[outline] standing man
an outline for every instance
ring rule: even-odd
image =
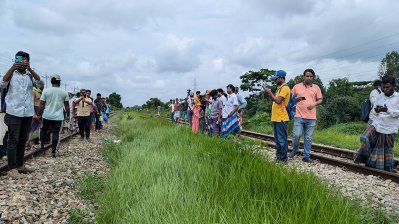
[[[235,87],[235,93],[237,97],[239,103],[238,118],[240,126],[240,130],[242,130],[243,124],[243,109],[247,106],[247,102],[244,97],[240,94],[239,93],[239,87]]]
[[[188,121],[191,128],[192,126],[193,115],[194,105],[194,93],[190,93],[189,99],[188,102]]]
[[[1,82],[0,87],[8,89],[5,97],[4,104],[1,109],[6,111],[4,121],[8,128],[8,137],[7,152],[9,173],[13,175],[30,172],[31,171],[24,166],[24,159],[25,145],[28,139],[28,135],[31,128],[32,118],[34,114],[33,79],[40,80],[40,76],[30,68],[30,57],[28,53],[20,51],[15,55],[15,62],[3,77]]]
[[[189,99],[185,98],[183,103],[180,105],[182,106],[183,120],[186,122],[188,118],[188,100]]]
[[[96,115],[95,117],[96,110],[95,112],[96,107],[92,105],[89,105],[90,111],[90,125],[91,131],[94,131],[95,130],[96,120]],[[94,101],[92,97],[91,96],[91,90],[86,90],[86,96],[92,100],[93,101]]]
[[[97,93],[96,98],[94,101],[94,108],[96,124],[95,129],[96,131],[100,131],[102,129],[102,125],[101,118],[99,118],[103,115],[101,114],[102,110],[101,95],[100,93]]]
[[[69,120],[70,109],[69,106],[69,98],[67,92],[60,88],[61,84],[61,79],[59,75],[53,75],[51,78],[52,87],[45,90],[41,96],[40,100],[39,119],[41,115],[43,118],[43,125],[41,129],[40,140],[41,138],[41,149],[44,149],[44,145],[47,131],[50,130],[52,135],[52,149],[51,153],[53,157],[56,157],[56,154],[59,142],[59,137],[61,130],[62,124],[64,120],[64,108],[65,108],[67,120]]]
[[[235,87],[231,84],[230,83],[227,87],[227,91],[228,97],[226,103],[223,107],[222,114],[222,136],[225,137],[229,136],[231,134],[235,134],[239,132],[240,131],[238,119],[237,112],[239,108],[239,105],[237,97],[235,93]]]
[[[368,126],[364,133],[360,137],[361,147],[355,154],[355,163],[364,163],[368,166],[378,169],[383,169],[387,171],[392,171],[394,166],[393,150],[395,137],[398,131],[399,125],[399,93],[395,91],[396,84],[395,82],[395,78],[391,76],[384,76],[382,79],[382,89],[384,94],[380,94],[377,98],[369,116],[374,115],[371,126]]]
[[[370,94],[369,97],[370,102],[371,106],[372,109],[375,104],[379,95],[381,95],[382,92],[381,87],[381,81],[379,80],[375,80],[373,85],[373,89]],[[366,125],[370,126],[372,123],[373,119],[374,119],[376,114],[375,113],[371,113],[371,111],[370,111],[368,124]]]
[[[306,69],[303,73],[303,82],[295,85],[292,90],[292,96],[296,98],[296,111],[294,120],[293,137],[293,149],[289,156],[291,159],[297,154],[300,142],[300,138],[304,133],[304,149],[302,161],[307,162],[311,162],[310,155],[313,135],[316,125],[317,114],[316,107],[323,103],[323,97],[319,86],[312,83],[315,77],[315,73],[313,69]]]
[[[211,111],[209,125],[210,127],[209,134],[215,136],[219,136],[220,134],[220,127],[221,127],[223,104],[220,98],[218,98],[218,94],[217,90],[212,90],[210,93],[211,98],[212,96],[213,101],[211,105]]]
[[[79,129],[79,133],[82,140],[85,136],[87,141],[88,140],[90,139],[90,110],[89,105],[93,104],[91,99],[86,96],[86,91],[87,90],[83,89],[80,92],[80,97],[76,99],[75,98],[74,104],[77,105],[77,116]],[[99,101],[101,104],[100,100]]]
[[[273,125],[275,141],[276,145],[276,160],[286,162],[288,159],[288,140],[287,127],[289,119],[288,113],[286,107],[290,99],[290,88],[286,84],[285,80],[286,72],[282,70],[279,70],[270,78],[277,83],[277,89],[274,95],[269,88],[265,87],[264,88],[265,93],[269,95],[269,96],[273,102],[272,107],[272,111],[271,120]]]
[[[33,89],[34,101],[34,113],[32,121],[31,130],[29,136],[29,149],[35,145],[39,143],[39,136],[40,128],[42,123],[41,118],[40,120],[38,116],[40,105],[40,98],[44,88],[44,82],[41,80],[38,81],[37,80]]]

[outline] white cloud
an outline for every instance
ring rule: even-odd
[[[125,105],[143,104],[149,97],[158,97],[164,100],[183,96],[188,88],[193,89],[194,79],[197,79],[197,88],[203,91],[209,88],[224,88],[229,82],[239,86],[239,76],[251,69],[267,68],[272,69],[285,69],[289,75],[300,74],[305,68],[312,67],[326,82],[335,77],[348,77],[352,80],[375,79],[378,65],[386,52],[399,49],[399,34],[394,30],[398,22],[399,2],[386,0],[322,1],[309,0],[299,1],[273,1],[269,0],[229,1],[194,0],[190,1],[168,0],[123,0],[119,1],[103,0],[17,1],[5,0],[0,2],[0,17],[2,21],[0,41],[3,47],[0,53],[0,72],[5,72],[11,65],[11,60],[17,51],[24,50],[31,53],[32,64],[42,75],[61,74],[69,90],[78,87],[108,94],[115,91],[121,94]]]

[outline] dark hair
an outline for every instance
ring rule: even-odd
[[[235,92],[238,93],[239,89],[239,87],[235,87]]]
[[[381,82],[382,84],[381,80],[375,80],[373,84],[374,87],[381,86]]]
[[[389,83],[393,86],[396,86],[396,82],[394,77],[390,76],[384,76],[382,79],[382,84],[386,84]]]
[[[196,94],[200,94],[201,92],[200,91],[196,91]]]
[[[101,96],[101,93],[97,93],[97,96]]]
[[[225,87],[229,88],[234,92],[235,92],[235,88],[234,85],[230,84]]]
[[[91,90],[87,89],[86,92],[90,92],[91,94]]]
[[[86,90],[85,89],[81,89],[80,91],[81,93],[84,92],[85,94]]]
[[[61,85],[61,81],[60,80],[56,80],[56,78],[51,78],[51,84],[60,86]]]
[[[217,96],[218,92],[218,91],[214,89],[214,90],[211,91],[210,94],[211,97]]]
[[[309,69],[304,70],[303,75],[304,77],[306,73],[309,72],[313,74],[313,78],[315,78],[315,73],[313,69],[307,68]]]
[[[224,90],[221,88],[217,89],[217,93],[218,92],[222,94],[224,93]]]
[[[23,59],[24,57],[27,58],[28,61],[30,61],[30,55],[27,53],[22,51],[18,51],[20,52],[17,52],[15,56],[21,56]]]

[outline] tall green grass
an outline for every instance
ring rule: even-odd
[[[339,194],[328,190],[314,175],[293,170],[288,170],[282,165],[270,163],[259,155],[251,153],[249,146],[234,144],[228,141],[193,133],[185,126],[173,126],[162,120],[147,118],[143,115],[136,114],[129,120],[124,116],[120,118],[117,133],[122,137],[122,144],[109,144],[103,152],[112,167],[99,200],[100,207],[97,212],[97,222],[102,223],[362,223],[377,223],[384,220],[386,216],[375,216],[359,207],[355,202],[349,201]]]

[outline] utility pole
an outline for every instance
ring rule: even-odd
[[[65,86],[65,90],[66,92],[66,87],[67,85],[65,81],[64,86]]]
[[[196,82],[196,78],[194,78],[194,95],[196,92],[196,84],[197,86]]]

